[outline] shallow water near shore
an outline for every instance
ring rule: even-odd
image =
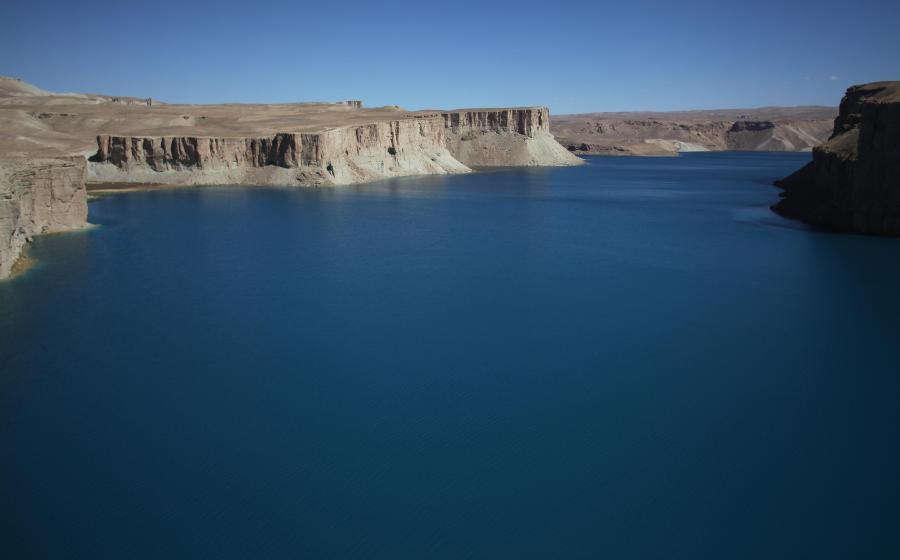
[[[327,189],[207,188],[138,192],[104,197],[90,204],[91,231],[36,239],[30,252],[38,266],[0,287],[0,556],[8,558],[725,558],[900,558],[900,241],[816,232],[767,211],[779,192],[770,183],[808,162],[809,154],[699,153],[673,158],[593,158],[579,168],[495,170],[471,175],[413,178]]]

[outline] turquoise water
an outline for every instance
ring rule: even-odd
[[[465,176],[414,178],[336,189],[211,188],[122,194],[90,204],[91,231],[36,239],[37,269],[0,287],[0,553],[3,558],[747,558],[899,558],[900,537],[900,242],[813,232],[767,211],[778,194],[769,183],[804,164],[808,154],[691,154],[675,159],[595,158],[582,168],[495,171]]]

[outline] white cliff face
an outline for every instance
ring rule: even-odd
[[[86,165],[83,157],[54,158],[21,158],[0,160],[0,279],[8,278],[25,245],[34,235],[81,229],[87,225],[87,199],[84,181]]]
[[[445,142],[452,154],[460,161],[469,167],[524,166],[556,166],[577,165],[583,163],[581,159],[573,155],[555,140],[549,129],[549,110],[543,107],[535,108],[484,110],[466,110],[441,113],[447,132]]]
[[[88,180],[92,182],[199,184],[341,185],[408,175],[463,173],[475,166],[572,165],[582,162],[559,145],[549,133],[549,117],[546,108],[428,113],[411,113],[400,119],[339,127],[315,133],[284,133],[255,137],[144,137],[103,135],[98,137],[98,151],[90,160]]]

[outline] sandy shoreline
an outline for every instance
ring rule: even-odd
[[[190,188],[191,185],[180,186],[176,185],[155,183],[139,184],[117,183],[88,183],[84,186],[90,198],[98,198],[106,195],[133,192]]]

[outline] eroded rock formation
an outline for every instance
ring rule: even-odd
[[[453,156],[465,165],[472,167],[561,165],[580,164],[581,160],[573,156],[558,143],[550,132],[550,121],[548,108],[541,107],[500,110],[467,110],[441,113],[446,131],[445,145]]]
[[[221,184],[250,182],[256,184],[346,184],[405,175],[459,173],[471,171],[471,167],[496,166],[571,165],[581,163],[554,140],[549,131],[549,115],[546,108],[407,113],[398,119],[338,127],[311,133],[281,133],[251,137],[216,137],[192,136],[152,137],[101,135],[97,137],[98,150],[90,159],[89,178],[97,182],[143,182],[185,184]]]
[[[833,134],[826,143],[814,149],[812,162],[775,184],[785,189],[781,199],[772,209],[781,215],[802,220],[816,226],[843,231],[882,235],[900,236],[900,81],[872,83],[849,88],[841,103],[839,115],[834,122]]]
[[[25,245],[35,235],[79,229],[87,225],[87,208],[85,184],[84,180],[86,164],[82,156],[63,158],[17,158],[0,160],[0,279],[7,278]]]

